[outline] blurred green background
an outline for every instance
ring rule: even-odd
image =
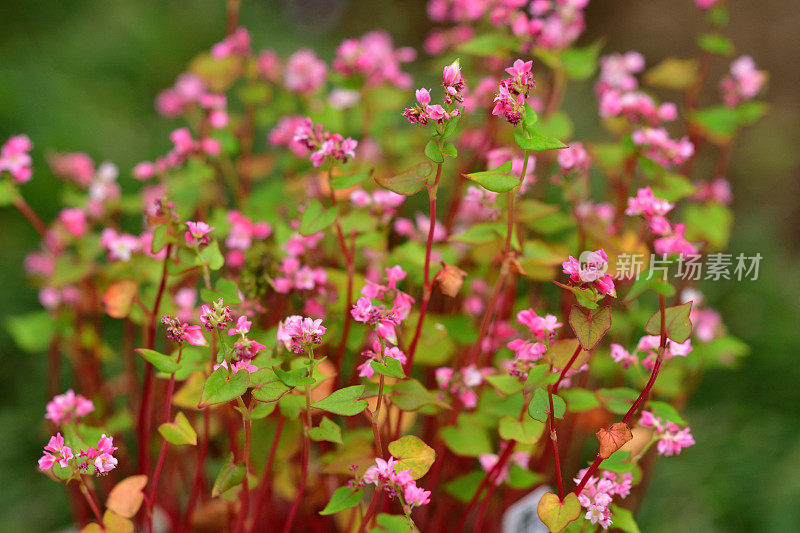
[[[729,32],[739,52],[750,54],[771,76],[766,96],[773,112],[739,139],[730,170],[736,220],[729,252],[764,255],[759,281],[708,283],[702,287],[731,330],[753,349],[737,371],[715,371],[705,377],[687,412],[698,445],[678,456],[661,461],[638,519],[643,532],[800,531],[800,366],[797,362],[800,321],[800,216],[800,97],[798,93],[800,2],[779,0],[732,0]],[[43,159],[48,150],[85,151],[95,159],[118,163],[124,188],[135,187],[128,171],[137,161],[152,159],[169,149],[167,135],[175,124],[156,115],[152,104],[158,91],[172,84],[189,59],[223,37],[224,1],[136,0],[68,0],[41,2],[4,0],[0,28],[0,140],[24,131],[34,140],[35,179],[23,187],[26,198],[47,221],[56,213],[59,184],[50,174]],[[70,523],[64,489],[36,471],[36,461],[47,435],[44,423],[46,358],[20,353],[2,327],[0,331],[0,481],[0,532],[58,531]],[[423,1],[243,0],[241,21],[251,30],[256,48],[270,47],[285,55],[301,46],[313,47],[329,60],[338,41],[379,27],[391,31],[397,44],[419,47],[428,30]],[[641,50],[651,66],[667,56],[695,56],[694,38],[703,22],[692,0],[593,0],[587,10],[588,30],[581,43],[604,37],[607,51]],[[37,245],[38,238],[14,210],[1,210],[0,324],[10,315],[38,309],[35,291],[24,285],[22,258]],[[566,107],[577,120],[579,133],[598,134],[590,85],[572,87],[567,96]],[[717,60],[715,75],[728,67]],[[712,102],[714,87],[710,87],[705,101]],[[411,69],[425,67],[425,56]]]

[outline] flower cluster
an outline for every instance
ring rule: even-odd
[[[653,428],[656,433],[655,438],[657,441],[657,450],[660,455],[669,456],[680,454],[681,450],[694,445],[695,443],[689,427],[680,428],[678,425],[668,421],[662,421],[662,419],[653,415],[653,413],[645,410],[642,413],[638,424],[647,428]]]
[[[211,47],[211,55],[217,59],[223,59],[232,55],[247,56],[250,52],[251,38],[245,27],[238,27],[222,41]]]
[[[391,37],[386,31],[374,31],[364,35],[359,39],[348,39],[343,41],[336,50],[336,56],[332,64],[333,68],[338,72],[346,76],[358,75],[364,78],[365,86],[374,87],[387,83],[402,89],[410,88],[412,81],[410,75],[401,71],[401,64],[413,61],[417,52],[412,48],[407,47],[394,49]]]
[[[614,283],[610,274],[605,273],[608,267],[609,259],[604,250],[602,249],[586,254],[585,261],[585,265],[570,255],[568,260],[562,263],[563,272],[568,275],[571,283],[587,287],[592,287],[602,294],[609,295],[616,298],[616,293]]]
[[[75,422],[76,420],[85,416],[94,410],[94,406],[92,402],[83,396],[75,393],[71,388],[63,394],[56,396],[47,404],[45,418],[52,421],[56,425]]]
[[[327,66],[311,49],[300,49],[290,56],[285,67],[285,73],[284,84],[287,90],[302,94],[312,94],[318,91],[325,83],[327,79]]]
[[[177,79],[173,87],[164,90],[157,96],[156,107],[160,114],[167,117],[176,117],[193,109],[202,109],[205,116],[210,126],[217,129],[226,127],[228,123],[227,102],[225,95],[208,91],[204,82],[195,74],[183,73]],[[141,180],[151,177],[148,172],[154,170],[148,163],[143,163],[134,170],[134,176]]]
[[[264,345],[248,337],[252,323],[246,316],[242,315],[238,319],[235,327],[228,329],[228,335],[240,337],[234,342],[234,358],[231,362],[230,370],[234,373],[245,368],[251,374],[259,369],[250,362],[259,352],[266,348]],[[220,365],[228,369],[227,360],[213,367],[217,369]]]
[[[515,127],[519,124],[525,112],[525,103],[529,93],[535,85],[532,73],[532,61],[525,62],[518,58],[512,66],[505,69],[511,76],[500,81],[499,91],[494,100],[495,104],[491,114],[498,116],[504,116],[507,121]]]
[[[473,408],[477,405],[478,397],[474,389],[480,385],[485,381],[483,370],[477,368],[475,364],[471,364],[458,370],[447,367],[440,367],[436,369],[435,376],[438,386],[442,389],[457,397],[464,407],[469,409]]]
[[[328,329],[322,325],[322,319],[314,319],[297,315],[293,315],[286,318],[279,324],[277,332],[277,340],[284,344],[287,350],[291,350],[295,353],[304,353],[314,346],[323,343],[321,338]]]
[[[719,88],[724,102],[726,106],[733,107],[744,101],[751,100],[761,91],[767,80],[767,75],[765,71],[758,70],[752,57],[744,55],[733,61],[730,67],[730,74],[720,81]]]
[[[462,108],[458,106],[463,102],[463,91],[467,88],[461,73],[460,62],[457,60],[443,68],[443,83],[444,91],[443,102],[445,106],[437,104],[431,104],[431,95],[428,89],[422,88],[415,90],[415,96],[418,104],[413,107],[405,108],[402,114],[410,123],[418,123],[425,126],[429,120],[441,124],[461,115]]]
[[[640,355],[645,355],[645,358],[641,361],[644,368],[651,371],[657,357],[657,351],[660,345],[660,336],[647,335],[640,338],[634,351],[630,352],[621,345],[614,343],[610,344],[611,350],[611,355],[615,362],[621,363],[623,368],[627,368],[638,363]],[[677,357],[675,356],[686,357],[693,349],[690,338],[682,343],[678,343],[668,339],[664,354],[664,361]]]
[[[656,128],[647,127],[633,131],[632,138],[634,145],[640,147],[644,155],[662,166],[667,167],[681,164],[691,157],[694,153],[694,146],[690,140],[685,136],[679,139],[671,139],[666,129],[660,127]]]
[[[254,240],[261,240],[269,237],[272,233],[272,227],[266,221],[254,222],[237,210],[230,210],[227,215],[227,219],[231,226],[225,242],[228,251],[226,255],[226,264],[235,267],[239,267],[243,265],[245,260],[244,252],[250,249]]]
[[[397,284],[406,277],[406,273],[398,266],[385,269],[387,280],[387,285],[382,285],[367,279],[366,283],[361,292],[362,296],[356,301],[351,310],[351,316],[358,322],[374,326],[375,331],[379,338],[394,345],[398,344],[396,329],[409,315],[414,300],[410,295],[398,289]],[[390,309],[386,304],[391,300],[392,304]],[[381,303],[376,304],[375,300]]]
[[[532,308],[517,313],[517,322],[522,325],[527,326],[532,337],[527,339],[517,338],[508,343],[507,347],[515,352],[515,359],[509,363],[507,370],[510,375],[519,377],[523,380],[527,379],[527,374],[537,361],[541,359],[547,349],[548,344],[555,339],[556,332],[562,325],[554,315],[548,314],[542,318]]]
[[[341,134],[326,132],[320,124],[315,125],[310,118],[306,118],[304,122],[295,129],[294,141],[301,143],[311,152],[310,159],[315,167],[321,166],[323,163],[338,160],[345,164],[351,158],[355,158],[355,150],[359,143],[350,137],[344,138]]]
[[[67,445],[60,432],[51,437],[44,449],[43,455],[38,462],[39,470],[46,471],[52,469],[56,463],[63,468],[72,468],[72,474],[84,475],[94,473],[103,474],[115,469],[119,461],[112,455],[118,448],[113,445],[113,438],[103,434],[99,440],[97,446],[79,450],[77,454]]]
[[[399,497],[406,512],[410,512],[412,508],[429,504],[431,492],[417,486],[410,470],[406,469],[398,472],[396,468],[398,461],[392,456],[387,461],[380,458],[375,458],[375,465],[368,467],[360,480],[355,483],[359,486],[366,484],[373,484],[379,487],[383,487],[390,499]]]
[[[101,234],[100,243],[107,250],[109,260],[114,260],[129,261],[134,253],[141,250],[141,243],[140,239],[133,235],[125,233],[119,233],[112,228],[105,228]]]
[[[558,150],[557,162],[562,172],[567,172],[579,170],[584,171],[588,171],[590,164],[590,156],[581,142],[576,142],[571,144],[566,149]]]
[[[6,142],[0,149],[0,172],[5,171],[9,172],[16,182],[20,183],[24,183],[30,180],[32,176],[32,160],[29,153],[32,148],[32,144],[27,135],[17,135],[9,138]]]
[[[608,507],[616,495],[622,500],[629,496],[633,481],[632,475],[628,473],[618,474],[610,471],[602,470],[599,475],[590,477],[578,498],[579,502],[586,510],[585,519],[594,524],[600,524],[604,530],[612,524],[611,511]],[[581,469],[574,479],[576,484],[580,482],[588,469]]]
[[[355,205],[361,207],[370,207],[370,211],[380,219],[382,223],[386,223],[396,214],[397,208],[405,202],[406,197],[388,190],[380,189],[375,190],[371,193],[359,188],[354,190],[350,194],[350,201]]]
[[[162,323],[165,324],[167,337],[172,340],[179,343],[185,342],[195,346],[206,346],[207,342],[204,336],[200,325],[190,325],[186,322],[182,322],[176,318],[172,318],[168,315],[162,316]]]
[[[697,253],[697,248],[684,237],[685,225],[681,224],[672,225],[665,217],[673,208],[673,204],[663,199],[657,198],[650,187],[639,188],[636,196],[628,198],[628,206],[625,213],[630,216],[641,216],[647,223],[650,230],[661,237],[654,241],[654,247],[657,253],[664,254],[692,255]]]
[[[189,157],[202,155],[217,156],[221,151],[221,144],[216,138],[206,137],[199,140],[193,139],[190,131],[186,128],[179,128],[169,135],[174,148],[163,157],[159,158],[154,162],[145,161],[136,165],[133,170],[134,177],[143,181],[182,165]]]

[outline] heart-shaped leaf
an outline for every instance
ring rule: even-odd
[[[429,162],[422,162],[404,171],[399,174],[387,177],[374,177],[375,181],[382,187],[401,195],[410,196],[415,194],[424,188],[433,172],[434,165]]]
[[[500,419],[498,428],[500,436],[506,440],[513,440],[521,444],[526,445],[535,444],[541,436],[545,427],[544,423],[525,416],[522,421],[514,417],[510,416],[505,416]]]
[[[197,436],[195,431],[186,417],[183,412],[178,412],[174,422],[161,424],[158,429],[159,432],[165,440],[174,445],[184,445],[188,444],[193,445],[197,445]]]
[[[693,301],[690,301],[680,305],[665,308],[665,326],[667,337],[673,341],[680,343],[685,342],[690,336],[692,332],[692,324],[690,318],[689,319]],[[661,312],[657,311],[647,322],[644,330],[651,335],[660,335],[661,323]]]
[[[308,376],[308,371],[303,368],[299,368],[285,371],[280,368],[274,368],[274,372],[279,379],[286,385],[289,387],[294,387],[313,384],[316,380],[312,377]]]
[[[511,171],[511,162],[507,162],[496,169],[481,172],[477,172],[468,174],[464,174],[465,177],[477,183],[487,190],[494,192],[501,193],[509,191],[521,183],[518,178],[507,173]]]
[[[550,405],[548,393],[544,388],[537,388],[528,407],[528,412],[533,419],[544,423],[548,418],[548,413],[550,409]],[[566,410],[566,402],[559,396],[553,393],[553,414],[556,419],[562,419]]]
[[[357,174],[333,176],[332,180],[330,184],[332,189],[346,189],[359,184],[369,177],[369,174],[365,173],[355,173]]]
[[[136,475],[125,478],[115,485],[110,492],[106,502],[106,508],[125,518],[132,518],[138,511],[143,501],[144,495],[142,491],[147,484],[148,478],[146,475]]]
[[[346,487],[340,487],[334,492],[325,508],[318,514],[323,515],[331,515],[356,506],[361,502],[363,495],[363,490],[359,489],[354,492],[352,488],[344,486]]]
[[[358,385],[340,389],[319,401],[312,404],[315,407],[330,412],[346,416],[353,416],[363,411],[368,405],[366,400],[357,399],[364,394],[365,385]]]
[[[325,209],[319,200],[316,199],[311,201],[301,215],[300,233],[305,236],[312,235],[323,230],[332,224],[336,220],[337,214],[336,208]]]
[[[392,442],[388,446],[388,451],[399,460],[394,469],[398,472],[405,470],[410,470],[411,475],[414,479],[418,479],[425,475],[435,460],[436,456],[436,452],[418,437],[411,435],[406,435]]]
[[[559,500],[558,495],[551,493],[546,493],[541,498],[538,505],[537,512],[539,517],[552,533],[558,533],[565,529],[569,523],[579,518],[581,511],[580,503],[574,493],[570,493],[565,497],[563,502]]]
[[[203,391],[201,398],[201,406],[206,406],[228,402],[243,395],[247,390],[249,383],[249,373],[245,370],[240,370],[235,374],[229,376],[228,372],[225,368],[220,367],[209,376],[204,384]]]
[[[612,325],[611,313],[609,307],[602,307],[595,311],[582,308],[578,306],[572,306],[569,316],[569,322],[581,345],[587,351],[592,350],[599,342]]]
[[[113,283],[106,289],[102,299],[102,304],[106,313],[113,318],[125,318],[131,311],[138,289],[138,283],[131,280],[121,280]]]
[[[600,444],[598,454],[602,459],[606,459],[611,456],[614,452],[620,449],[624,444],[632,439],[632,434],[630,428],[623,422],[614,423],[609,429],[601,428],[596,432],[596,436]]]
[[[170,374],[176,371],[180,366],[168,356],[160,353],[153,350],[141,348],[134,350],[156,368],[162,372]]]
[[[103,516],[103,529],[105,533],[134,533],[134,525],[132,521],[125,517],[123,517],[111,510],[106,510]]]
[[[264,368],[250,375],[250,379],[253,397],[257,400],[263,402],[273,402],[278,400],[288,391],[292,388],[284,383],[271,368]]]
[[[312,440],[319,441],[326,441],[343,444],[340,427],[335,423],[326,417],[323,417],[319,427],[314,427],[309,430],[309,436]]]
[[[436,163],[443,163],[444,158],[438,145],[437,142],[432,139],[426,144],[424,151],[427,158]]]
[[[391,401],[395,406],[404,411],[415,411],[426,405],[435,405],[441,407],[448,408],[450,407],[434,394],[426,389],[420,382],[414,379],[410,379],[394,385],[391,397]]]
[[[234,462],[232,452],[214,483],[212,490],[212,497],[216,497],[239,484],[244,480],[245,474],[244,464],[240,462],[238,463]]]

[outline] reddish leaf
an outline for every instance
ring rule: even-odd
[[[113,318],[125,318],[130,312],[134,302],[138,289],[138,285],[135,281],[129,280],[122,280],[112,283],[106,290],[102,299],[102,304],[107,314]]]
[[[455,297],[459,291],[467,274],[466,272],[455,266],[442,262],[443,267],[436,275],[434,279],[438,283],[443,294],[451,297]]]
[[[612,454],[633,438],[630,428],[624,423],[620,422],[614,424],[608,429],[602,428],[597,431],[596,435],[600,444],[598,455],[603,459],[607,459]]]
[[[115,485],[110,492],[106,503],[106,507],[118,515],[127,518],[132,518],[138,511],[142,503],[144,495],[142,491],[147,484],[148,478],[146,475],[135,475],[126,478]]]

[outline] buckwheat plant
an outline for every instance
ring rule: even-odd
[[[415,83],[409,69],[418,52],[395,44],[384,30],[343,41],[330,65],[306,48],[283,59],[271,50],[253,50],[249,30],[237,24],[239,1],[229,1],[227,37],[199,54],[156,99],[156,111],[175,123],[171,151],[122,172],[83,153],[53,154],[46,162],[67,185],[63,210],[48,224],[24,200],[26,182],[37,178],[30,138],[15,134],[0,149],[0,203],[16,208],[41,235],[41,243],[24,262],[45,310],[15,318],[11,329],[21,348],[49,353],[48,434],[37,469],[66,487],[81,531],[498,531],[505,508],[538,486],[547,487],[535,511],[550,531],[638,530],[633,518],[658,457],[690,453],[697,437],[680,413],[707,369],[730,365],[747,350],[703,299],[695,277],[678,277],[695,258],[724,250],[731,221],[731,194],[725,175],[737,134],[767,111],[757,98],[768,78],[748,55],[733,59],[734,45],[724,34],[728,13],[723,1],[697,1],[698,15],[708,20],[696,58],[670,58],[650,67],[637,51],[614,51],[583,41],[585,0],[429,0],[427,13],[437,26],[425,44],[424,63],[436,66],[430,87]],[[597,117],[607,133],[599,138],[575,138],[574,118],[562,100],[569,83],[594,87]],[[731,63],[720,82],[707,79],[713,63]],[[694,165],[701,151],[718,162],[709,172]],[[719,90],[717,104],[700,107],[703,89]],[[138,192],[123,193],[118,181],[139,180]],[[72,377],[66,393],[61,372]]]

